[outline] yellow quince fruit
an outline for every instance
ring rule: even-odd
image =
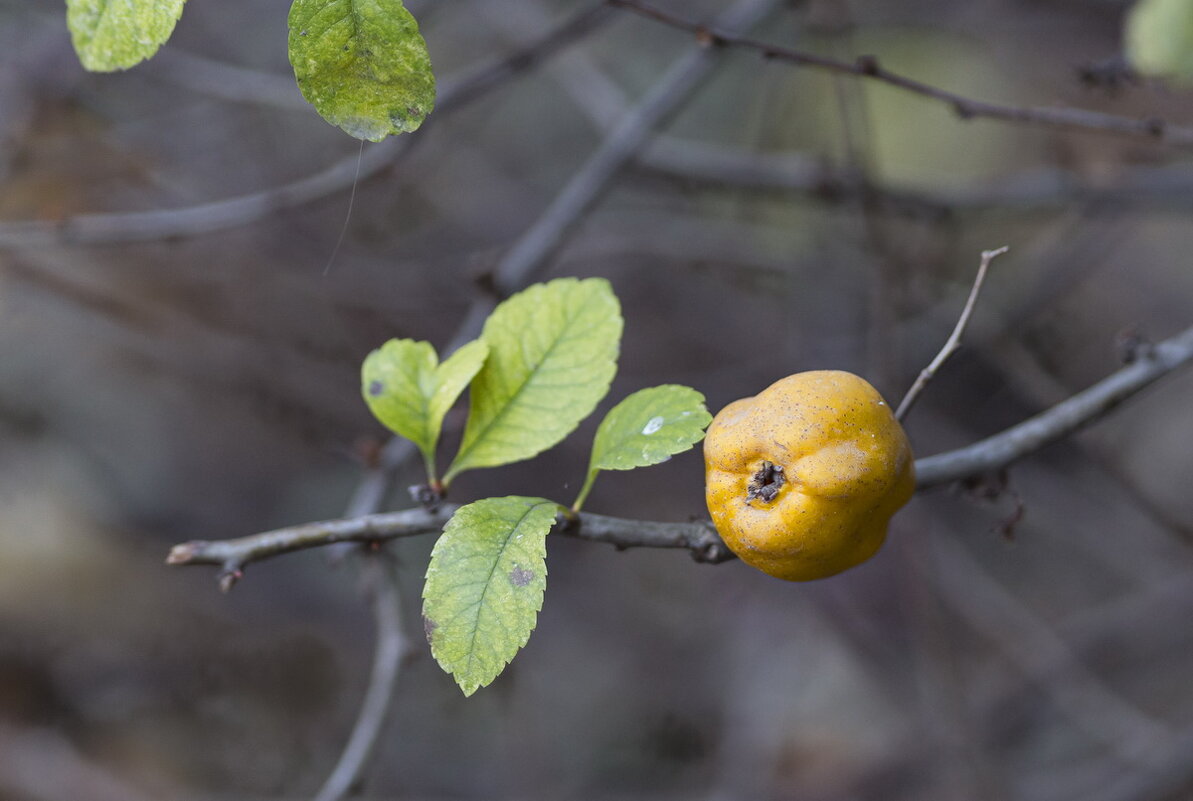
[[[706,501],[715,527],[727,546],[743,561],[773,576],[790,581],[806,581],[835,575],[872,557],[884,542],[890,518],[915,493],[914,461],[908,438],[881,395],[865,380],[846,371],[806,371],[781,379],[757,395],[730,403],[714,418],[705,437]]]

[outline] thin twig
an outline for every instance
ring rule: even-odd
[[[304,178],[275,187],[235,197],[180,208],[138,212],[86,213],[54,221],[13,221],[0,223],[0,248],[30,248],[56,244],[106,244],[149,241],[179,237],[189,237],[253,223],[280,211],[300,206],[350,188],[356,181],[365,181],[391,166],[417,142],[421,132],[440,118],[485,95],[485,91],[538,64],[595,27],[604,18],[605,7],[598,5],[585,9],[532,44],[512,54],[443,81],[435,114],[419,131],[367,147],[359,159],[356,154]]]
[[[961,119],[987,118],[1022,124],[1144,137],[1178,147],[1193,147],[1193,128],[1177,126],[1157,118],[1138,119],[1080,109],[1044,107],[1029,108],[990,103],[973,99],[905,76],[883,68],[874,56],[863,56],[851,63],[794,50],[725,31],[677,16],[638,0],[606,0],[610,5],[628,10],[674,28],[692,33],[701,41],[756,50],[764,58],[877,81],[949,105]]]
[[[353,730],[337,764],[315,797],[315,801],[337,801],[349,793],[372,755],[392,701],[396,682],[407,647],[402,622],[400,593],[390,557],[383,553],[370,554],[362,574],[372,596],[377,642],[370,678]]]
[[[1193,327],[1176,336],[1152,346],[1138,359],[1084,391],[1021,424],[973,445],[916,461],[917,487],[923,489],[997,471],[1101,418],[1124,401],[1193,359]],[[167,559],[167,565],[219,565],[221,583],[230,586],[229,577],[239,577],[247,564],[280,554],[340,542],[371,542],[438,532],[458,507],[445,505],[435,512],[416,509],[306,524],[229,540],[193,541],[174,546]],[[620,547],[680,548],[691,551],[699,560],[715,563],[733,559],[708,522],[682,523],[651,522],[581,513],[576,527],[562,527],[558,533]]]
[[[997,249],[982,252],[979,269],[961,314],[951,334],[940,351],[927,367],[923,369],[900,403],[894,415],[897,420],[902,421],[924,389],[947,360],[960,348],[961,340],[968,323],[984,282],[989,265],[994,258],[1007,252],[1009,248],[1005,246]]]

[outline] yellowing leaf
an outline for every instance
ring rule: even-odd
[[[89,71],[111,71],[127,69],[152,56],[169,38],[182,12],[184,0],[67,0],[67,22],[73,45],[83,66]]]
[[[412,441],[422,452],[432,480],[435,472],[435,452],[444,416],[483,364],[488,349],[484,342],[477,340],[463,346],[440,365],[432,344],[408,339],[388,341],[368,356],[362,366],[362,393],[373,414],[392,431]]]
[[[416,21],[399,0],[294,0],[289,15],[289,57],[301,92],[323,118],[355,137],[377,142],[390,135],[417,130],[435,103],[435,82],[426,45]]]

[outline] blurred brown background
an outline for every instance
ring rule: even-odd
[[[341,514],[360,476],[359,442],[384,436],[358,397],[358,364],[371,349],[395,335],[447,344],[489,271],[632,106],[694,45],[689,35],[613,10],[567,49],[440,116],[358,186],[340,250],[350,192],[341,188],[210,233],[101,244],[44,241],[17,224],[95,212],[170,211],[272,189],[354,160],[360,147],[301,104],[286,62],[286,4],[277,0],[192,2],[161,56],[124,74],[86,75],[72,55],[61,6],[39,0],[0,0],[0,542],[0,799],[277,799],[310,796],[334,764],[364,690],[374,634],[351,559],[334,567],[317,551],[255,564],[232,594],[220,596],[208,569],[166,569],[161,561],[175,541],[229,537]],[[1193,375],[1174,375],[1090,431],[1015,466],[1004,491],[923,493],[895,519],[890,542],[876,560],[831,581],[787,585],[734,563],[709,568],[675,552],[630,552],[553,538],[547,601],[531,643],[494,685],[467,701],[418,645],[361,795],[368,798],[691,798],[1123,800],[1192,798],[1193,619]],[[948,335],[983,249],[1012,246],[995,265],[963,350],[930,387],[908,422],[918,454],[964,445],[1044,408],[1117,368],[1116,339],[1129,330],[1164,338],[1193,321],[1193,174],[1186,153],[1137,139],[956,119],[947,107],[886,88],[730,52],[665,128],[667,152],[693,155],[697,167],[764,156],[804,177],[798,192],[709,182],[656,158],[629,165],[536,278],[601,275],[611,279],[627,318],[620,372],[604,409],[633,389],[672,381],[696,386],[714,410],[798,369],[833,367],[861,372],[896,400]],[[866,53],[911,76],[980,99],[1023,105],[1068,105],[1193,124],[1193,95],[1181,88],[1115,79],[1124,2],[1085,0],[812,0],[778,4],[754,32],[769,41],[849,60]],[[443,82],[522,49],[594,4],[577,0],[412,0]],[[704,514],[700,457],[694,452],[650,470],[602,476],[587,508],[630,517],[681,521]],[[579,487],[593,422],[556,449],[528,463],[464,476],[456,500],[517,492],[568,500]],[[394,544],[412,633],[430,538]],[[728,3],[670,1],[665,7],[704,21]],[[387,508],[402,507],[418,466],[403,473]]]

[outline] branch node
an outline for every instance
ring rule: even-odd
[[[243,570],[238,563],[234,563],[230,562],[223,567],[217,577],[221,592],[228,593],[244,576]]]
[[[1103,89],[1108,94],[1115,94],[1126,87],[1138,85],[1142,82],[1140,78],[1123,56],[1119,55],[1110,58],[1081,65],[1078,69],[1078,78],[1085,87],[1093,89]]]
[[[691,556],[696,563],[714,564],[718,564],[732,559],[733,557],[727,547],[722,542],[718,541],[700,545],[693,545],[690,549]]]
[[[555,518],[555,524],[559,533],[579,531],[580,526],[580,514],[573,509],[559,505]]]
[[[695,31],[695,37],[698,44],[702,47],[706,48],[723,46],[727,43],[725,39],[714,31],[706,26],[699,26]]]
[[[1141,360],[1152,358],[1155,353],[1155,345],[1138,327],[1132,326],[1118,333],[1115,338],[1115,346],[1122,363],[1129,365]]]
[[[444,499],[443,485],[435,486],[431,484],[418,484],[408,487],[408,491],[411,497],[416,503],[427,511],[433,513],[437,511]]]
[[[872,76],[877,76],[880,69],[878,59],[872,55],[861,55],[855,62],[857,70],[861,75]]]
[[[692,558],[696,563],[713,564],[719,564],[736,558],[723,541],[710,520],[704,519],[698,521],[704,529],[704,535],[699,535],[688,542],[687,547]]]

